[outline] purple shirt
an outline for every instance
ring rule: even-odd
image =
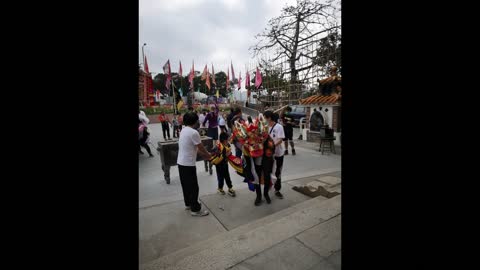
[[[215,112],[212,112],[208,113],[203,122],[204,126],[207,121],[210,123],[209,124],[209,128],[217,128],[218,126],[218,107],[217,109],[216,107]]]

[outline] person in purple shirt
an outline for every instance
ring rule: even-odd
[[[216,142],[218,139],[218,114],[219,110],[217,106],[217,105],[211,107],[211,112],[207,114],[204,121],[203,122],[204,126],[207,121],[208,121],[208,125],[207,136],[211,138]]]

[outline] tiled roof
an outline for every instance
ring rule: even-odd
[[[340,96],[336,95],[338,94],[334,94],[332,95],[327,96],[321,95],[317,95],[311,96],[307,98],[303,99],[300,100],[300,104],[304,105],[308,105],[312,104],[313,105],[317,105],[338,104],[340,100]]]

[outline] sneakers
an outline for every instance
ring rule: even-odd
[[[284,155],[288,155],[288,150],[285,150],[284,153]]]
[[[196,212],[191,212],[191,216],[205,216],[209,214],[210,213],[206,210],[201,211],[203,210]]]
[[[217,188],[217,192],[222,195],[225,195],[225,191],[224,190],[219,188],[218,190]]]
[[[233,197],[237,196],[236,195],[235,190],[234,192],[233,188],[229,188],[228,190],[228,194]]]
[[[292,155],[296,155],[295,149],[292,149]]]
[[[189,206],[187,206],[186,205],[185,210],[191,210],[191,207]]]
[[[283,195],[279,192],[281,191],[276,191],[275,194],[278,198],[283,199]]]

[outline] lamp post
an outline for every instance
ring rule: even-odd
[[[145,75],[144,88],[144,97],[143,99],[144,103],[148,103],[147,91],[146,84],[146,77]],[[142,57],[144,72],[145,70],[145,61],[144,50],[144,46],[148,45],[145,42],[142,47],[142,55],[143,59]]]
[[[145,43],[144,43],[142,47],[142,58],[144,70],[145,70],[145,61],[144,50],[144,46],[148,45]]]

